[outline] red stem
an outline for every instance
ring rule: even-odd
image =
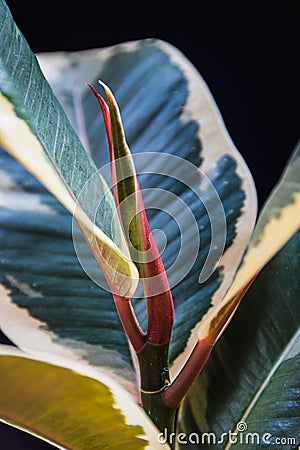
[[[197,342],[188,360],[174,381],[167,387],[163,393],[163,398],[166,405],[171,408],[177,408],[184,397],[196,379],[203,368],[212,350],[213,345],[208,337]]]
[[[143,227],[141,235],[147,237],[140,244],[144,246],[143,251],[150,250],[151,262],[140,263],[141,272],[141,280],[143,285],[147,307],[148,320],[147,337],[148,342],[155,345],[163,345],[170,342],[174,323],[174,305],[165,269],[149,226],[139,185],[137,179],[138,197],[140,208],[141,223]]]
[[[134,312],[129,298],[126,298],[113,294],[114,299],[117,311],[121,322],[125,332],[127,336],[135,351],[137,352],[141,350],[145,344],[146,340],[145,335],[141,329],[137,320]]]
[[[244,296],[257,276],[257,273],[235,296],[230,303],[221,306],[219,313],[214,315],[211,321],[211,328],[212,328],[207,336],[198,340],[192,352],[187,361],[171,385],[167,388],[163,394],[164,400],[167,406],[177,408],[184,397],[202,370],[213,348],[230,321]]]

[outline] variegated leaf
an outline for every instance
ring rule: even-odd
[[[105,182],[97,172],[95,164],[85,151],[64,112],[42,74],[38,64],[26,41],[16,26],[5,2],[0,0],[0,19],[1,23],[0,40],[0,144],[30,172],[73,214],[90,246],[97,261],[107,278],[109,284],[119,295],[132,296],[137,286],[138,275],[135,266],[130,259],[126,243],[118,220],[112,220],[116,211],[114,202]],[[93,177],[94,198],[85,199],[81,194],[83,187]],[[97,209],[93,206],[96,201]]]
[[[245,296],[230,325],[215,347],[204,369],[184,401],[180,411],[179,427],[178,431],[185,432],[187,436],[196,433],[205,448],[223,449],[246,448],[252,444],[252,448],[262,449],[273,448],[288,449],[297,448],[300,442],[299,429],[299,309],[300,289],[299,278],[300,256],[300,234],[298,231],[261,272]],[[236,444],[228,437],[230,432],[239,433]],[[181,448],[194,448],[191,444]],[[265,435],[269,442],[262,441]]]
[[[171,349],[174,373],[179,369],[196,337],[197,327],[203,316],[212,305],[220,302],[231,283],[253,229],[256,212],[256,197],[251,176],[242,158],[235,148],[226,131],[220,115],[205,83],[192,65],[178,50],[166,43],[154,39],[118,45],[110,48],[76,53],[45,54],[39,56],[41,67],[82,140],[99,167],[109,161],[104,128],[100,129],[98,107],[85,85],[86,81],[95,82],[99,77],[111,87],[119,103],[128,143],[134,154],[151,228],[163,230],[169,244],[161,254],[168,273],[175,305],[175,326]],[[3,296],[1,310],[1,328],[20,346],[61,352],[63,345],[66,353],[82,357],[90,363],[110,368],[131,380],[128,348],[109,294],[91,283],[80,268],[73,251],[70,232],[71,221],[54,200],[15,163],[2,155],[5,161],[1,166],[11,181],[13,171],[20,176],[13,181],[24,194],[34,198],[35,192],[44,208],[39,208],[36,215],[29,211],[27,215],[24,206],[6,207],[0,228],[6,243],[1,255]],[[134,306],[142,325],[146,327],[146,312],[143,299],[137,299]],[[38,267],[29,268],[25,256],[17,266],[18,256],[33,252],[40,262]],[[199,277],[209,254],[210,268],[219,267],[199,285]],[[44,205],[51,206],[56,215],[56,224],[49,222],[49,211],[45,212]],[[17,220],[16,208],[21,208],[24,225]],[[83,267],[92,266],[91,258],[84,255]],[[1,195],[7,199],[11,188],[6,184]],[[15,246],[9,238],[10,230],[14,230]],[[190,229],[196,222],[196,232],[191,238]],[[211,223],[215,227],[214,239],[212,243]],[[44,249],[54,248],[50,257]],[[217,232],[226,227],[225,237]],[[185,242],[181,249],[181,239],[184,232]],[[158,240],[158,247],[162,248],[164,241]],[[32,244],[35,240],[39,244],[32,250]],[[200,232],[200,250],[197,244]],[[226,250],[220,260],[224,245]],[[181,259],[176,258],[183,250]]]
[[[154,427],[140,406],[136,404],[126,391],[108,377],[72,361],[57,358],[57,365],[48,364],[42,359],[30,358],[21,352],[8,346],[0,346],[0,370],[1,374],[0,395],[0,420],[37,436],[51,443],[57,448],[64,449],[80,450],[105,448],[116,449],[126,448],[135,449],[160,449],[169,447],[158,442],[159,431]],[[46,360],[52,359],[48,355],[43,355]]]
[[[267,200],[260,214],[246,254],[242,264],[232,285],[226,295],[223,302],[212,310],[199,329],[199,339],[205,338],[208,335],[214,333],[216,329],[220,328],[218,335],[222,330],[221,323],[228,320],[239,303],[244,294],[260,271],[299,229],[300,225],[300,144],[298,143],[278,183]],[[230,313],[228,317],[228,310]]]

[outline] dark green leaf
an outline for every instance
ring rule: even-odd
[[[118,294],[132,296],[136,288],[138,276],[135,266],[130,260],[128,250],[118,220],[113,220],[116,210],[113,198],[104,181],[97,173],[97,168],[84,149],[77,135],[74,131],[63,110],[41,72],[38,64],[26,41],[15,24],[5,2],[1,0],[0,5],[0,119],[0,144],[45,186],[74,216],[79,225],[108,281]],[[93,179],[93,194],[86,198],[81,194],[84,186]]]
[[[213,432],[217,439],[221,439],[222,433],[227,433],[224,443],[216,444],[213,448],[221,449],[237,447],[228,442],[228,432],[235,429],[241,421],[249,425],[249,432],[257,432],[262,439],[264,433],[270,433],[274,437],[295,439],[299,445],[299,393],[296,380],[299,375],[297,359],[296,339],[299,322],[300,279],[299,275],[300,259],[300,234],[299,231],[262,271],[246,295],[229,327],[220,340],[213,352],[203,372],[188,395],[181,410],[180,427],[187,433]],[[294,448],[290,439],[290,445],[283,446],[277,448]],[[251,448],[265,448],[258,445]],[[248,448],[242,445],[237,448]]]

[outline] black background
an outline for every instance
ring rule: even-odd
[[[233,141],[244,157],[253,175],[257,190],[260,207],[278,179],[289,156],[299,137],[297,106],[299,102],[297,57],[299,50],[298,43],[296,2],[281,2],[276,6],[270,2],[269,7],[241,1],[239,7],[231,6],[226,2],[191,1],[173,2],[141,2],[137,3],[110,1],[69,2],[65,0],[47,2],[37,1],[9,0],[8,4],[17,23],[34,52],[62,50],[76,50],[101,47],[136,39],[155,37],[168,41],[180,49],[195,65],[206,81],[217,103]],[[19,431],[0,425],[0,450],[29,450],[54,448]]]

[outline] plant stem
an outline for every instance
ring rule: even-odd
[[[135,351],[138,352],[144,347],[146,339],[144,334],[140,327],[131,304],[130,299],[126,298],[113,294],[114,299],[117,311],[124,330],[127,336]]]
[[[219,307],[212,311],[205,323],[202,325],[202,329],[198,333],[198,340],[191,354],[183,367],[173,382],[164,391],[162,395],[166,405],[172,408],[178,407],[180,403],[196,379],[203,368],[214,346],[229,322],[240,302],[254,280],[255,277],[234,296],[226,302],[222,302]]]
[[[171,408],[177,408],[184,397],[196,379],[203,368],[211,352],[213,345],[209,338],[197,341],[197,342],[189,358],[175,379],[164,391],[162,395],[164,403]]]
[[[177,408],[170,407],[164,402],[163,395],[164,390],[170,383],[168,363],[169,344],[155,345],[147,342],[143,348],[137,354],[139,362],[141,375],[141,395],[143,407],[146,412],[157,427],[168,436],[174,432],[174,426],[176,410]]]
[[[175,440],[171,438],[174,436],[175,430],[175,420],[177,409],[171,408],[166,405],[163,399],[162,392],[158,392],[160,393],[148,394],[142,393],[142,397],[143,407],[145,411],[146,411],[150,418],[161,432],[168,443],[173,442],[175,443]]]

